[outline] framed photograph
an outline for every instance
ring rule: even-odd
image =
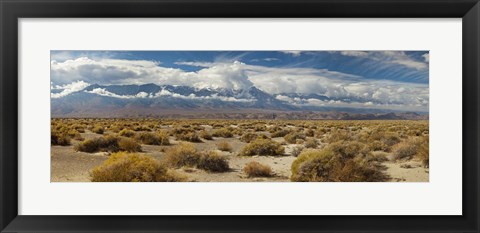
[[[478,151],[479,49],[480,7],[477,0],[353,1],[203,1],[94,1],[82,0],[46,1],[5,1],[0,2],[1,19],[0,172],[0,232],[245,232],[479,232],[479,155]]]

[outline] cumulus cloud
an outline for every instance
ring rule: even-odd
[[[238,61],[232,62],[183,62],[181,64],[202,67],[197,72],[189,72],[181,69],[162,67],[161,63],[153,61],[137,60],[105,59],[95,60],[83,57],[72,60],[67,60],[63,62],[52,61],[52,81],[62,92],[52,93],[52,98],[57,98],[82,89],[90,83],[109,85],[114,84],[139,84],[152,83],[160,85],[182,85],[197,88],[243,90],[256,87],[268,93],[275,95],[277,99],[300,104],[383,107],[387,108],[397,106],[404,110],[421,109],[428,112],[428,84],[420,84],[382,80],[371,80],[358,76],[324,69],[285,67],[269,67],[246,64]],[[189,99],[213,99],[217,100],[245,102],[254,100],[246,98],[232,98],[220,96],[210,96],[180,95],[163,90],[154,95],[169,95],[173,97]],[[327,102],[309,98],[289,100],[284,93],[316,94],[328,97],[331,101]],[[122,98],[153,98],[152,94],[143,93],[133,96],[118,96],[103,89],[95,89],[90,92],[100,95]],[[397,57],[395,62],[412,65],[408,62],[399,61],[405,55],[395,53],[384,56]],[[360,54],[349,54],[353,56],[364,56]]]
[[[66,96],[72,93],[80,91],[89,86],[90,85],[86,82],[82,81],[76,81],[69,84],[64,85],[60,85],[52,86],[51,84],[51,89],[54,90],[60,90],[60,92],[52,93],[51,94],[51,98],[58,98]]]
[[[119,95],[108,91],[104,88],[95,88],[91,91],[85,91],[85,92],[99,95],[104,96],[118,98],[126,99],[143,98],[152,97],[152,96],[145,92],[140,92],[135,95]]]

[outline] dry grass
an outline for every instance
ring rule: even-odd
[[[269,177],[273,176],[272,168],[267,165],[260,164],[259,162],[253,161],[248,163],[247,163],[243,169],[243,172],[249,177]]]
[[[232,152],[233,149],[231,145],[226,141],[222,141],[217,143],[217,149],[221,151]]]

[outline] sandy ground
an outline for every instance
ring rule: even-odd
[[[288,182],[291,174],[290,168],[292,163],[296,158],[290,155],[291,151],[296,145],[289,144],[285,146],[286,156],[264,156],[242,157],[236,155],[246,143],[239,141],[238,138],[214,138],[214,140],[204,140],[204,143],[194,143],[198,150],[216,150],[216,144],[221,141],[228,141],[233,148],[233,152],[228,152],[216,151],[224,155],[228,158],[231,171],[223,173],[209,173],[205,171],[193,168],[182,168],[176,170],[178,172],[188,176],[189,181],[198,182],[250,182],[254,181],[277,182]],[[90,177],[89,172],[95,167],[103,163],[108,157],[108,153],[102,152],[93,154],[81,152],[75,152],[73,146],[52,146],[51,163],[51,182],[90,182]],[[388,161],[383,163],[386,168],[385,172],[391,177],[391,182],[428,182],[429,178],[428,169],[422,167],[420,162],[414,161],[400,162],[396,163]],[[244,165],[251,161],[256,161],[271,167],[276,176],[265,178],[248,178],[242,171]],[[162,146],[142,145],[143,152],[154,157],[160,161],[164,155],[163,149],[169,146]],[[83,133],[82,136],[87,139],[95,137],[100,137],[101,135],[90,133]],[[171,138],[171,142],[173,145],[180,143]],[[275,141],[282,142],[284,138],[274,138]],[[73,145],[78,142],[72,141]]]

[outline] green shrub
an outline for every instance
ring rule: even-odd
[[[121,152],[113,154],[101,165],[93,169],[91,173],[91,181],[94,182],[172,182],[185,181],[185,177],[180,176],[169,170],[153,158],[149,156],[143,155]]]
[[[272,156],[283,155],[284,153],[284,147],[279,144],[278,142],[273,141],[269,139],[257,139],[248,144],[244,147],[242,149],[239,154],[241,156],[252,156],[256,155],[267,156]]]
[[[247,163],[243,169],[243,172],[249,177],[269,177],[273,176],[273,173],[271,168],[267,165],[260,164],[259,162],[253,161],[248,163]]]

